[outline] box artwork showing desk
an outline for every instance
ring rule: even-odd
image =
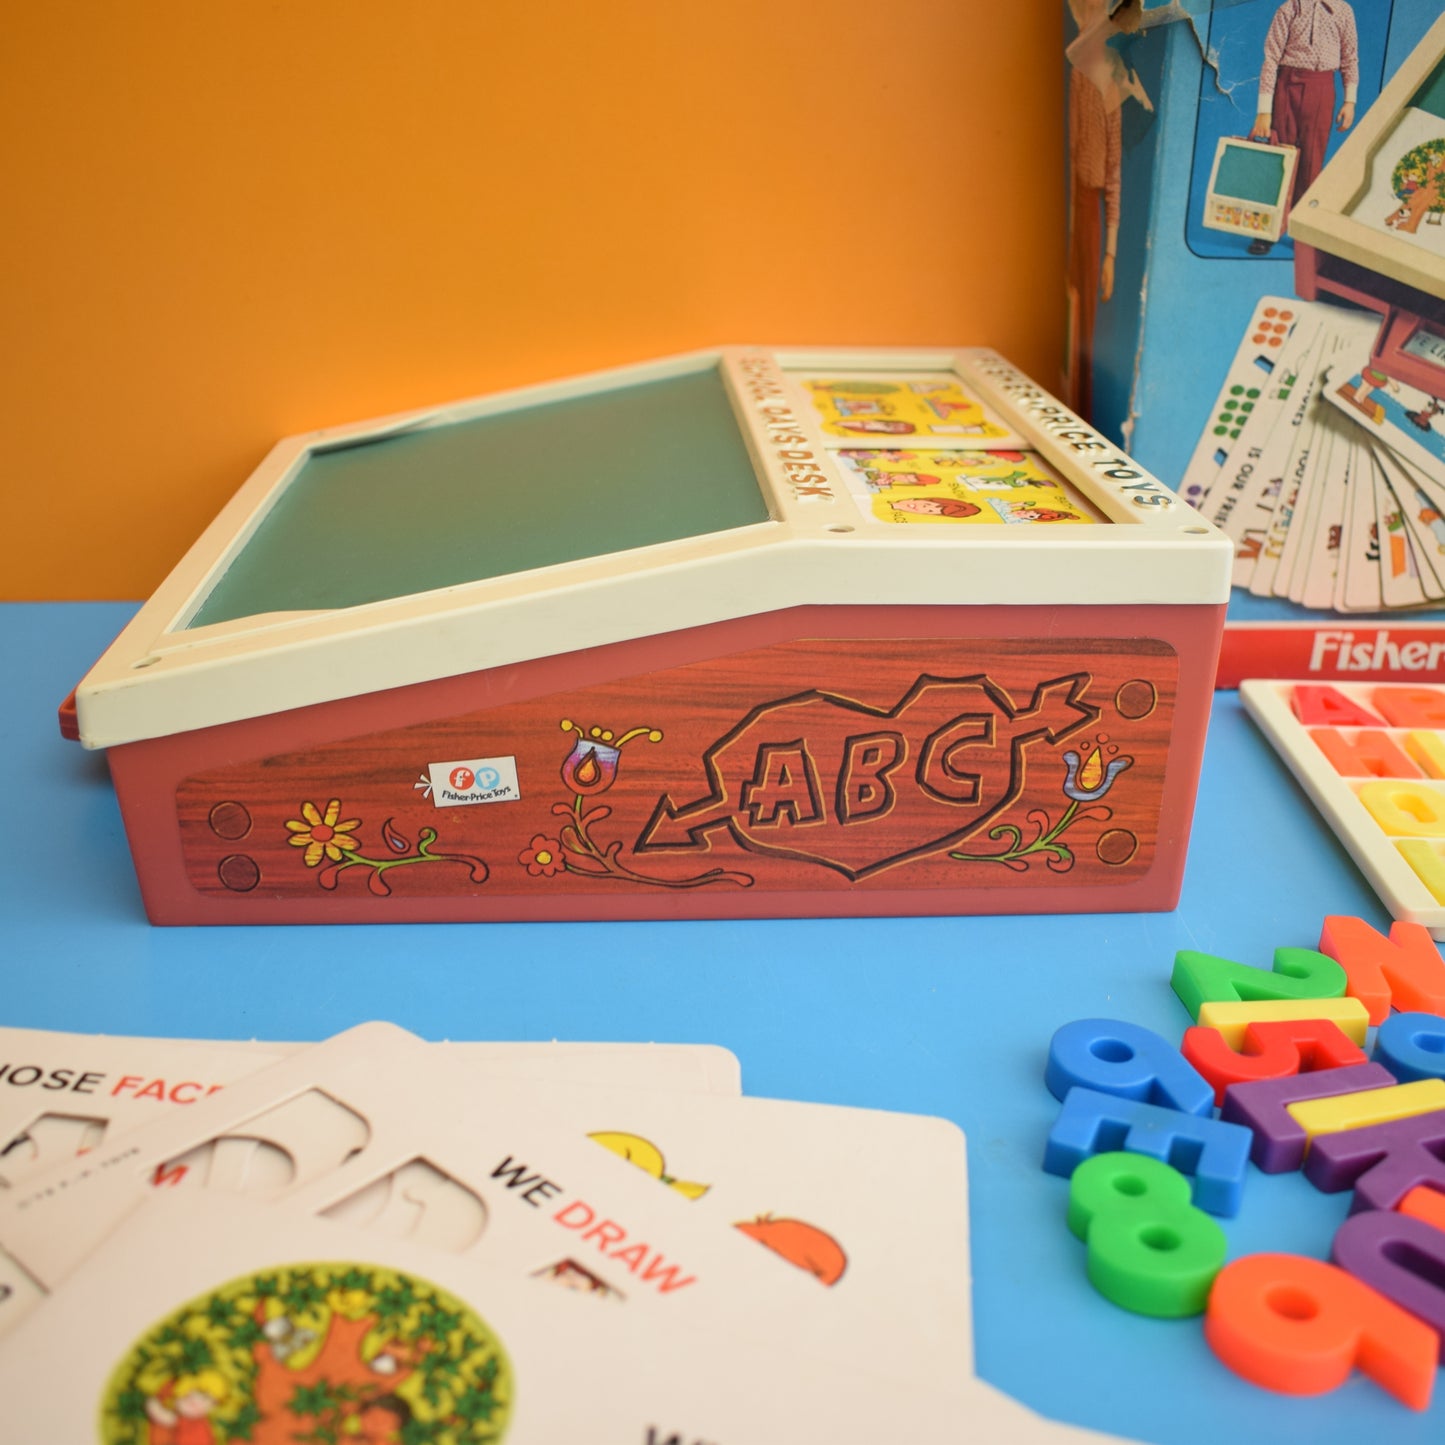
[[[1125,455],[991,351],[791,351],[730,347],[282,441],[78,687],[62,725],[108,757],[149,917],[172,924],[844,915],[1169,909],[1178,896],[1229,578],[1230,543]]]
[[[1445,17],[1441,16],[1407,57],[1289,219],[1296,242],[1296,288],[1303,298],[1337,297],[1383,317],[1361,376],[1350,383],[1350,399],[1375,427],[1383,421],[1387,398],[1401,411],[1424,413],[1414,424],[1427,458],[1445,449],[1430,424],[1445,408],[1440,398],[1445,391]]]

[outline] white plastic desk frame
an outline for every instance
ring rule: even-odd
[[[995,353],[985,350],[781,350],[741,346],[697,353],[294,437],[277,444],[76,690],[82,743],[102,748],[654,634],[661,617],[670,631],[807,604],[945,605],[1220,604],[1228,600],[1230,541],[1117,448]],[[450,423],[720,367],[767,501],[769,522],[335,610],[264,614],[188,630],[185,624],[312,452],[339,444]],[[812,372],[951,372],[1116,525],[1061,527],[906,527],[874,524],[851,497],[829,450],[863,443],[825,438],[797,377]],[[830,485],[797,486],[798,478],[820,471]]]

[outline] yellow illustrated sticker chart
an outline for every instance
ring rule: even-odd
[[[1050,470],[1034,454],[1013,450],[937,453],[924,450],[847,449],[836,454],[851,489],[875,519],[892,524],[1024,525],[1097,522],[1104,519],[1077,491]]]
[[[951,373],[890,376],[838,375],[800,379],[818,415],[823,431],[827,437],[857,439],[928,439],[960,445],[982,446],[1012,438],[1013,433],[962,387],[958,378]]]

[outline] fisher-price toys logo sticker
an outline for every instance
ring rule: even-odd
[[[510,757],[431,762],[415,787],[438,808],[521,800],[515,757]]]

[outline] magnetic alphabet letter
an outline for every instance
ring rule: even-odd
[[[1105,1019],[1083,1019],[1061,1026],[1051,1041],[1045,1079],[1049,1091],[1061,1101],[1072,1087],[1080,1086],[1125,1098],[1136,1099],[1203,1116],[1212,1114],[1213,1094],[1207,1082],[1164,1037],[1144,1027],[1124,1021]]]
[[[1106,1298],[1133,1312],[1173,1319],[1202,1313],[1228,1247],[1224,1232],[1213,1220],[1190,1203],[1190,1183],[1179,1171],[1157,1160],[1127,1152],[1110,1152],[1089,1158],[1075,1170],[1070,1183],[1068,1223],[1072,1232],[1087,1243],[1087,1277]]]
[[[1422,1411],[1428,1406],[1436,1372],[1438,1347],[1434,1330],[1334,1264],[1289,1254],[1256,1254],[1232,1261],[1217,1275],[1206,1313],[1204,1331],[1208,1343],[1221,1360],[1244,1379],[1273,1390],[1296,1395],[1324,1394],[1344,1383],[1356,1366],[1408,1406]]]
[[[1047,1142],[1043,1169],[1068,1178],[1084,1160],[1098,1154],[1120,1149],[1152,1157],[1194,1176],[1194,1205],[1215,1215],[1232,1216],[1239,1210],[1252,1135],[1237,1125],[1077,1087],[1069,1091]]]

